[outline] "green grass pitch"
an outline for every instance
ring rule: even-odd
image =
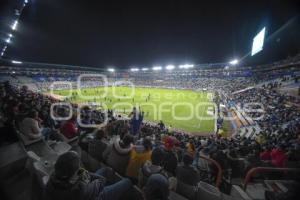
[[[71,95],[72,97],[67,99],[74,103],[87,103],[96,102],[100,107],[105,108],[114,109],[116,113],[127,115],[131,112],[133,106],[140,108],[141,111],[144,111],[144,119],[147,121],[157,122],[161,120],[169,127],[188,132],[197,133],[209,133],[214,131],[214,125],[215,121],[212,117],[212,112],[213,106],[211,93],[203,91],[199,92],[187,90],[163,89],[149,88],[138,88],[122,87],[107,87],[106,90],[102,87],[81,89],[81,97],[77,90],[58,90],[54,91],[54,94],[64,96]],[[207,119],[199,118],[201,117],[206,117]]]

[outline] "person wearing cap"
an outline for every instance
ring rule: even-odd
[[[51,175],[49,180],[46,185],[43,195],[43,200],[65,200],[69,199],[76,200],[117,200],[131,188],[132,184],[129,179],[124,179],[114,184],[105,187],[106,179],[102,175],[108,176],[111,171],[105,168],[98,170],[96,174],[92,174],[81,168],[80,167],[80,158],[78,154],[74,151],[70,151],[61,155],[57,160],[55,164],[54,171]]]
[[[164,169],[172,175],[175,176],[176,172],[176,171],[178,160],[176,153],[175,151],[174,153],[174,148],[175,142],[172,137],[167,137],[164,142],[164,146],[163,150],[164,154],[164,157],[162,165],[163,165]]]

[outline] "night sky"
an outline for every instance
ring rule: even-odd
[[[226,62],[233,58],[241,58],[251,51],[252,39],[264,25],[267,29],[269,38],[266,43],[266,47],[263,52],[253,58],[247,57],[243,60],[244,64],[259,63],[265,63],[277,60],[296,53],[300,51],[299,33],[299,7],[294,1],[282,0],[269,0],[235,1],[223,0],[197,1],[193,2],[189,1],[166,0],[156,1],[104,1],[72,0],[31,0],[21,15],[20,22],[5,55],[5,58],[26,61],[102,67],[113,66],[118,68],[141,67],[150,67],[154,65],[193,63],[207,63]],[[8,26],[12,19],[14,5],[22,0],[2,0],[0,12],[1,49],[3,45],[3,32],[8,31]],[[274,35],[273,33],[290,20],[285,28]]]

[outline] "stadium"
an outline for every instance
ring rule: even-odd
[[[1,53],[0,70],[0,198],[11,200],[58,200],[62,199],[147,200],[157,199],[168,200],[283,200],[296,199],[299,192],[300,164],[300,25],[299,13],[294,3],[277,1],[270,3],[259,1],[235,5],[238,11],[232,11],[233,2],[191,4],[178,2],[139,4],[98,3],[90,4],[84,1],[73,2],[63,1],[14,0],[1,3],[0,15],[4,18],[0,23]],[[213,25],[220,19],[225,25]],[[220,17],[215,16],[214,11],[219,11]],[[249,17],[256,12],[258,18]],[[218,37],[213,31],[218,29]]]

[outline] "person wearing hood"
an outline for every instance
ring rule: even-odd
[[[167,179],[167,178],[160,174],[154,174],[150,176],[144,188],[143,187],[144,196],[146,200],[168,200],[169,194],[169,183]]]
[[[80,158],[78,154],[74,151],[70,151],[61,155],[57,160],[54,167],[54,171],[51,175],[49,180],[46,185],[43,195],[42,200],[65,200],[69,199],[76,200],[117,200],[131,189],[132,184],[129,179],[123,179],[120,181],[108,186],[105,185],[107,179],[103,175],[107,175],[108,178],[111,171],[106,168],[100,169],[94,174],[90,173],[84,169],[80,168]]]
[[[135,146],[132,150],[130,155],[130,159],[127,169],[126,175],[129,177],[131,177],[137,179],[138,177],[138,172],[141,167],[145,162],[150,160],[151,159],[152,149],[152,143],[150,138],[148,137],[147,137],[143,140],[142,145],[143,146]]]
[[[132,144],[134,140],[132,135],[128,134],[126,134],[123,138],[122,140],[116,139],[114,141],[105,151],[103,154],[103,157],[107,165],[111,167],[117,172],[122,175],[125,175],[128,163],[130,158],[130,154],[132,150]]]
[[[151,161],[146,161],[144,165],[140,168],[138,175],[138,186],[142,188],[146,183],[149,177],[153,174],[158,174],[160,173],[165,175],[165,173],[163,168],[161,165],[163,160],[164,154],[161,148],[155,148],[152,152],[151,157]]]
[[[160,148],[156,148],[152,151],[151,160],[152,161],[146,161],[144,165],[140,168],[138,175],[138,186],[141,188],[143,188],[147,182],[150,176],[154,174],[159,174],[165,177],[168,181],[169,186],[169,190],[176,190],[177,181],[176,178],[166,171],[165,170],[162,165],[163,163],[164,155],[165,157],[164,151]]]

